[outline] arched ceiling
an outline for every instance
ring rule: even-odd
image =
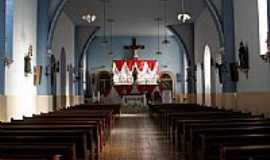
[[[153,20],[160,15],[163,19],[163,2],[159,0],[110,0],[107,6],[108,10],[107,18],[111,18],[115,19],[113,30],[113,35],[120,36],[153,36],[157,35],[157,23]],[[64,10],[67,15],[73,20],[76,25],[89,25],[80,19],[82,15],[85,11],[91,11],[97,15],[97,20],[89,26],[103,26],[103,4],[102,0],[68,0]],[[196,19],[205,8],[204,0],[185,0],[185,7],[191,14],[192,12],[193,20],[194,22]],[[176,16],[179,9],[179,4],[180,0],[168,0],[168,24],[176,24],[177,22]],[[162,35],[164,32],[164,28],[160,29]],[[109,23],[107,29],[109,31]],[[164,26],[163,21],[161,26]],[[102,34],[102,32],[99,33]]]

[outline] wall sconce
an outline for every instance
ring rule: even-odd
[[[14,60],[8,57],[4,57],[6,58],[3,58],[4,65],[8,67],[14,62]]]

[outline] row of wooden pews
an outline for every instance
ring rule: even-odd
[[[0,122],[0,160],[14,159],[41,160],[41,159],[48,160],[58,160],[62,159],[67,160],[75,160],[79,159],[88,160],[96,157],[103,148],[107,139],[109,139],[111,130],[114,124],[114,119],[116,114],[120,113],[120,105],[80,105],[53,112],[44,113],[30,117],[23,117],[23,120],[16,120],[12,119],[10,123]]]
[[[263,117],[263,115],[253,115],[249,113],[236,112],[231,110],[225,110],[214,107],[206,107],[193,104],[164,104],[160,105],[154,105],[150,106],[150,114],[156,123],[168,136],[179,151],[183,153],[188,160],[255,160],[270,159],[270,120]]]

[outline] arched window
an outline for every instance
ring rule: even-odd
[[[171,90],[172,92],[173,88],[173,82],[172,78],[169,74],[165,73],[166,74],[161,74],[160,79],[160,89],[163,90]]]
[[[268,19],[268,0],[257,0],[258,6],[259,25],[259,33],[260,49],[260,55],[265,55],[267,52],[267,45],[266,40],[267,42],[267,37],[269,24]]]
[[[112,77],[110,73],[106,71],[103,71],[99,73],[98,89],[100,93],[100,95],[106,96],[105,97],[109,95],[112,87]]]
[[[207,45],[205,46],[204,55],[204,85],[205,100],[205,104],[209,106],[211,106],[211,101],[212,85],[211,87],[212,81],[212,75],[211,71],[212,73],[211,62],[211,51],[209,46]]]

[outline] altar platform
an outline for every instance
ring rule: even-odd
[[[130,94],[128,95],[123,95],[122,98],[122,105],[127,106],[138,106],[145,107],[147,106],[147,102],[146,95],[144,94]]]

